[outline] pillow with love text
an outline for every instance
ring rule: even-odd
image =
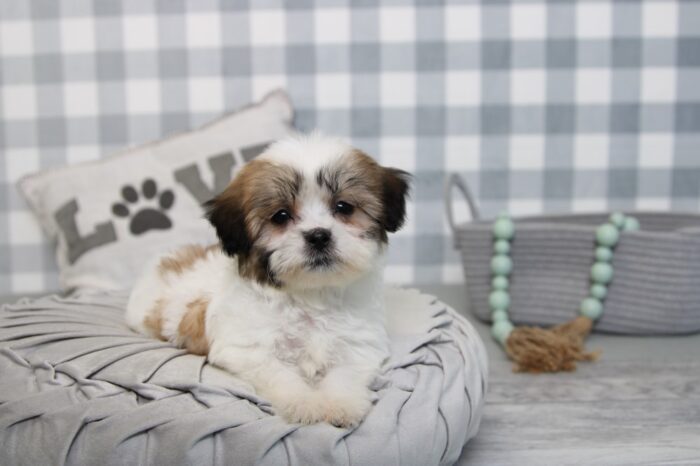
[[[56,254],[62,286],[66,289],[84,288],[117,289],[130,287],[148,260],[153,257],[186,243],[215,243],[216,234],[203,216],[202,204],[223,190],[239,167],[263,151],[269,143],[292,133],[293,110],[287,95],[281,91],[274,91],[258,103],[222,117],[198,129],[126,150],[98,161],[39,172],[25,177],[19,181],[19,188],[28,201],[44,230],[56,244]]]

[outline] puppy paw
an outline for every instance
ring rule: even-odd
[[[340,394],[326,393],[324,397],[323,408],[323,420],[337,427],[350,428],[359,425],[369,412],[372,406],[368,392],[351,395],[349,394]]]
[[[276,413],[290,423],[312,424],[324,421],[324,408],[321,402],[321,397],[310,392],[309,395],[280,398],[271,402]]]
[[[355,395],[312,392],[307,395],[278,399],[272,404],[275,411],[289,423],[311,424],[322,422],[327,422],[337,427],[349,428],[359,425],[366,416],[372,405],[369,396],[369,392]]]

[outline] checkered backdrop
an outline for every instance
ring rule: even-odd
[[[486,216],[505,208],[516,214],[628,208],[698,210],[700,203],[700,2],[682,1],[549,1],[355,1],[209,0],[175,1],[1,0],[0,9],[0,292],[56,289],[57,283],[53,253],[13,184],[19,177],[37,169],[96,159],[118,149],[197,125],[257,98],[276,86],[288,89],[297,110],[297,126],[345,136],[383,162],[414,172],[415,180],[407,227],[393,238],[387,275],[389,281],[418,283],[462,280],[443,214],[442,187],[446,171],[465,175]]]

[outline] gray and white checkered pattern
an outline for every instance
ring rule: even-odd
[[[38,169],[99,158],[117,149],[188,128],[256,99],[274,87],[287,87],[297,109],[297,126],[345,136],[385,163],[413,171],[416,179],[406,229],[393,238],[387,276],[392,282],[460,281],[461,272],[443,216],[442,189],[445,172],[457,171],[466,176],[486,216],[505,208],[516,214],[625,208],[699,210],[700,196],[700,2],[682,1],[559,2],[529,1],[406,1],[295,0],[88,1],[2,0],[0,10],[0,292],[51,289],[57,286],[53,253],[13,184],[21,175]]]

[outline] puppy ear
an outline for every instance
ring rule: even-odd
[[[393,168],[383,168],[383,191],[382,196],[384,212],[383,217],[383,225],[386,231],[393,233],[400,229],[404,225],[406,209],[405,207],[409,186],[410,174],[404,171]]]
[[[206,216],[215,229],[223,250],[230,256],[247,254],[251,248],[251,241],[246,229],[245,220],[245,215],[242,204],[238,196],[229,192],[225,191],[223,193],[204,204],[206,211]]]

